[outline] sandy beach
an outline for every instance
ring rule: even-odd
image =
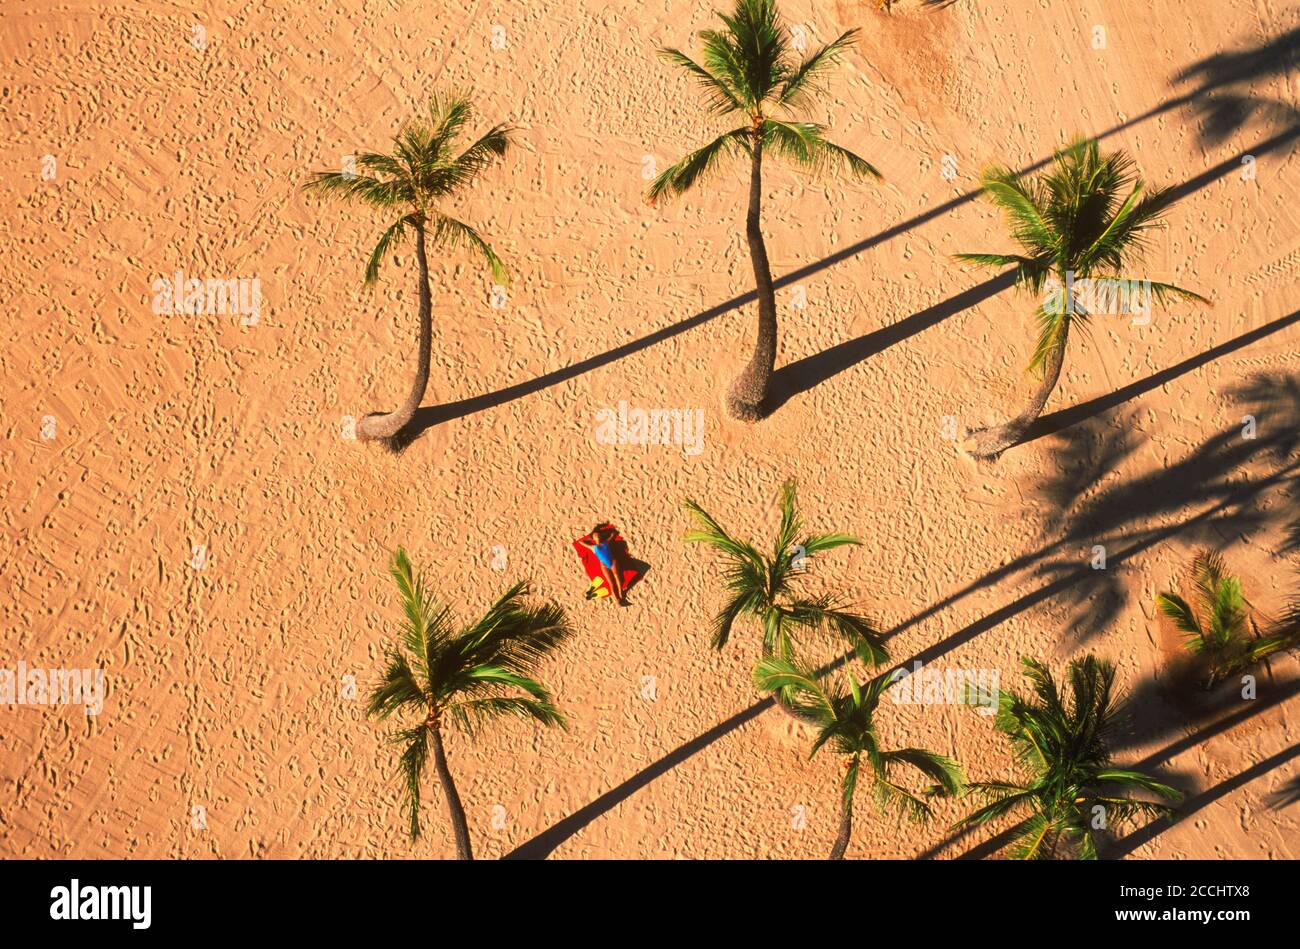
[[[724,600],[717,556],[685,543],[687,497],[765,550],[777,526],[780,485],[793,476],[808,527],[862,539],[818,558],[808,588],[844,594],[888,631],[893,662],[1000,672],[1002,687],[1020,689],[1022,654],[1058,667],[1088,651],[1113,661],[1134,711],[1115,760],[1145,766],[1186,793],[1180,822],[1120,841],[1128,858],[1295,858],[1300,847],[1300,659],[1287,653],[1258,668],[1258,697],[1225,709],[1180,705],[1167,678],[1178,640],[1154,606],[1202,546],[1222,550],[1258,617],[1277,617],[1300,590],[1300,210],[1300,6],[1275,0],[944,3],[782,0],[781,10],[811,46],[862,28],[813,111],[840,143],[872,161],[883,182],[765,166],[762,216],[781,318],[773,413],[752,425],[728,417],[724,393],[754,348],[754,279],[744,233],[748,172],[739,160],[681,198],[649,205],[647,178],[722,130],[687,77],[654,55],[661,45],[694,50],[716,4],[678,1],[211,3],[197,16],[166,2],[68,2],[0,10],[0,118],[3,344],[0,348],[0,665],[103,670],[100,714],[76,706],[0,708],[0,855],[27,857],[453,857],[453,835],[430,773],[420,840],[407,838],[395,753],[363,706],[402,616],[388,561],[400,544],[460,619],[474,619],[516,579],[565,608],[576,632],[542,667],[568,731],[505,720],[472,741],[452,731],[446,745],[479,858],[824,858],[837,831],[839,763],[808,753],[812,730],[770,706],[750,681],[761,639],[746,625],[721,652],[709,648],[709,622]],[[1176,190],[1143,270],[1213,299],[1157,305],[1148,322],[1106,315],[1071,342],[1060,383],[1028,441],[989,463],[962,450],[964,433],[1008,419],[1030,398],[1035,299],[953,253],[1014,251],[999,211],[978,193],[985,166],[1036,167],[1077,134],[1130,154],[1142,179]],[[303,192],[309,174],[388,143],[436,88],[472,93],[478,132],[499,121],[516,127],[516,145],[451,207],[485,233],[511,273],[502,287],[466,253],[432,254],[433,367],[416,438],[399,453],[349,437],[356,418],[400,403],[414,370],[416,283],[409,244],[365,287],[364,262],[386,222],[381,214]],[[883,703],[878,724],[892,746],[920,745],[955,757],[972,780],[1014,775],[1009,749],[986,717],[965,706]],[[862,793],[848,858],[958,858],[1006,826],[949,834],[967,804],[940,800],[928,826],[881,817]],[[592,600],[572,541],[608,518],[649,568],[624,609]],[[234,281],[233,313],[159,314],[157,286],[177,278]],[[662,445],[620,436],[620,411],[685,412],[703,428]],[[828,663],[844,650],[812,641],[809,658]]]

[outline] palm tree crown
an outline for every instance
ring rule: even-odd
[[[1210,670],[1205,683],[1207,688],[1277,653],[1294,647],[1300,640],[1296,630],[1296,606],[1292,606],[1262,634],[1255,627],[1250,607],[1245,598],[1239,578],[1228,573],[1225,560],[1217,551],[1206,549],[1197,552],[1192,561],[1190,573],[1192,601],[1188,601],[1176,592],[1160,592],[1156,598],[1158,608],[1186,638],[1186,646],[1195,655],[1206,661]]]
[[[667,61],[688,70],[704,91],[710,112],[719,117],[740,116],[746,121],[684,157],[657,177],[648,192],[652,201],[688,190],[725,157],[741,153],[750,154],[759,143],[797,165],[816,171],[837,164],[857,176],[881,176],[868,161],[826,139],[826,126],[792,116],[813,103],[823,79],[855,39],[858,29],[850,30],[800,61],[792,48],[790,35],[778,16],[774,0],[738,0],[731,15],[717,13],[726,29],[701,31],[702,54],[698,62],[677,48],[664,48],[659,53]]]
[[[968,788],[990,802],[956,824],[961,827],[984,824],[1021,809],[1029,814],[1015,829],[1010,855],[1020,860],[1075,854],[1088,860],[1098,857],[1094,830],[1110,829],[1140,817],[1158,817],[1173,813],[1169,804],[1126,797],[1133,790],[1151,793],[1169,802],[1178,799],[1179,792],[1141,772],[1112,767],[1108,742],[1121,707],[1114,691],[1115,667],[1090,655],[1070,662],[1067,672],[1071,697],[1063,699],[1048,668],[1031,658],[1022,658],[1023,671],[1034,687],[1031,700],[1002,691],[995,726],[1008,736],[1016,762],[1032,774],[1027,782],[975,782]]]
[[[881,810],[894,810],[918,822],[931,817],[930,800],[937,796],[955,796],[962,792],[963,778],[955,760],[916,747],[889,751],[881,749],[874,718],[881,697],[894,680],[890,674],[878,676],[860,685],[850,669],[847,689],[820,682],[815,676],[784,657],[769,657],[760,662],[753,673],[756,687],[776,694],[795,715],[818,729],[809,757],[826,745],[843,757],[845,766],[841,784],[841,831],[831,855],[833,860],[843,856],[851,831],[852,804],[865,758],[872,787]],[[898,781],[897,770],[907,766],[934,782],[920,791],[911,791]]]
[[[744,615],[756,618],[762,626],[763,655],[794,659],[794,644],[790,635],[795,629],[831,631],[846,640],[865,663],[878,664],[888,659],[882,635],[868,619],[846,609],[829,595],[807,596],[798,593],[798,586],[813,556],[846,545],[858,545],[860,541],[844,532],[801,536],[803,525],[796,508],[795,481],[785,481],[781,495],[781,520],[770,557],[765,555],[750,543],[734,539],[694,501],[688,499],[684,505],[695,517],[698,527],[685,535],[688,543],[704,543],[722,555],[725,565],[725,582],[729,598],[712,622],[712,645],[719,650],[728,642],[735,622]]]
[[[573,633],[563,610],[555,604],[530,605],[524,601],[530,590],[525,582],[516,583],[478,620],[465,628],[455,626],[449,608],[434,602],[421,576],[415,575],[405,550],[399,547],[389,568],[400,592],[405,618],[399,632],[399,646],[388,651],[385,672],[370,696],[367,713],[382,720],[398,714],[413,722],[390,736],[393,743],[404,746],[399,765],[405,786],[411,838],[419,837],[420,781],[432,741],[440,752],[442,728],[449,720],[473,736],[476,727],[506,714],[531,719],[543,725],[565,727],[566,721],[553,703],[551,693],[534,678],[539,662]]]
[[[481,235],[472,227],[439,209],[439,201],[463,190],[508,149],[513,131],[507,124],[496,125],[458,154],[455,147],[474,114],[469,99],[461,95],[433,96],[425,116],[407,123],[394,138],[392,154],[368,153],[356,155],[356,165],[365,172],[316,172],[304,187],[324,194],[361,202],[385,211],[401,211],[401,215],[385,230],[369,256],[365,270],[365,283],[373,282],[386,255],[414,231],[427,231],[435,245],[451,248],[466,246],[478,252],[490,267],[495,279],[503,283],[507,277],[504,265]]]
[[[1186,637],[1186,644],[1189,650],[1209,661],[1212,669],[1212,681],[1249,663],[1250,641],[1248,626],[1249,616],[1240,581],[1237,577],[1228,575],[1224,558],[1216,551],[1206,549],[1196,553],[1191,566],[1193,604],[1174,592],[1160,592],[1156,598],[1158,607]]]
[[[984,190],[1005,215],[1013,238],[1022,248],[1022,254],[956,254],[956,259],[988,266],[1013,266],[1017,282],[1040,295],[1049,276],[1064,285],[1069,273],[1074,280],[1098,277],[1133,277],[1123,272],[1139,260],[1147,248],[1149,235],[1176,198],[1170,189],[1148,187],[1136,175],[1133,162],[1122,150],[1103,157],[1096,140],[1076,140],[1056,154],[1051,169],[1036,177],[1023,176],[997,165],[986,170],[981,178]],[[1089,315],[1074,299],[1063,305],[1058,297],[1041,303],[1036,312],[1040,330],[1030,368],[1042,369],[1055,349],[1065,344],[1073,320],[1087,321]],[[1205,297],[1173,285],[1151,281],[1151,293],[1158,301],[1177,296],[1208,303]]]

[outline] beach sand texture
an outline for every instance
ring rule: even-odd
[[[407,841],[394,753],[361,705],[401,616],[386,560],[400,543],[465,620],[520,577],[568,609],[579,632],[542,671],[572,723],[568,733],[508,720],[473,743],[453,733],[447,745],[479,857],[825,857],[836,833],[838,762],[807,755],[809,733],[759,702],[750,680],[759,638],[746,629],[720,654],[709,649],[708,621],[723,599],[715,558],[683,543],[686,496],[767,548],[782,480],[795,475],[809,526],[857,533],[865,543],[817,561],[808,588],[845,592],[891,630],[894,659],[998,671],[1014,687],[1022,653],[1061,665],[1086,650],[1112,658],[1136,699],[1134,732],[1117,744],[1119,762],[1147,761],[1191,791],[1190,814],[1176,827],[1130,841],[1133,857],[1296,857],[1300,807],[1284,797],[1300,776],[1300,662],[1284,657],[1260,672],[1260,697],[1223,720],[1191,716],[1163,688],[1169,642],[1152,605],[1201,544],[1221,546],[1258,610],[1276,613],[1297,588],[1296,557],[1283,551],[1296,505],[1300,412],[1300,84],[1295,63],[1300,7],[1276,0],[901,2],[889,16],[867,2],[781,3],[814,45],[860,25],[863,38],[832,77],[818,118],[886,175],[879,185],[767,166],[763,219],[780,301],[779,411],[755,426],[729,420],[722,396],[753,346],[752,272],[743,234],[748,169],[738,163],[684,198],[651,208],[644,177],[720,132],[685,75],[653,55],[662,44],[694,51],[713,5],[679,0],[427,3],[405,0],[207,4],[199,18],[171,3],[67,1],[46,9],[8,3],[0,13],[0,227],[5,239],[0,395],[0,663],[104,668],[108,694],[99,717],[73,707],[0,709],[0,854],[29,857],[449,857],[455,852],[442,798],[429,771],[420,841]],[[949,255],[1014,249],[996,209],[974,196],[983,165],[1039,163],[1076,132],[1129,151],[1145,179],[1180,190],[1148,257],[1148,275],[1202,291],[1216,304],[1160,306],[1147,326],[1108,316],[1074,342],[1040,436],[989,465],[969,459],[945,433],[1003,421],[1029,398],[1034,301]],[[345,419],[398,404],[414,370],[416,279],[409,245],[363,288],[363,262],[386,222],[380,214],[302,194],[307,174],[388,142],[435,88],[472,90],[480,124],[515,123],[519,145],[456,205],[512,268],[504,299],[468,254],[433,255],[434,367],[422,435],[399,455],[343,438]],[[884,704],[879,723],[889,742],[955,754],[973,779],[1010,778],[1012,759],[987,719],[967,708]],[[958,857],[993,833],[947,838],[964,806],[941,802],[929,827],[877,816],[861,795],[850,858]],[[651,568],[623,611],[592,601],[570,541],[608,517]],[[155,315],[152,284],[175,275],[260,280],[259,317]],[[595,413],[618,407],[704,409],[702,449],[601,443]],[[1094,546],[1107,548],[1106,570],[1089,568]]]

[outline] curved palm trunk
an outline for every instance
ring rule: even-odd
[[[973,457],[992,458],[1020,442],[1041,414],[1047,401],[1058,382],[1062,369],[1066,348],[1066,336],[1064,336],[1049,358],[1044,370],[1043,378],[1028,407],[1019,415],[1002,425],[973,433],[964,447]]]
[[[777,340],[777,314],[774,285],[760,223],[762,189],[761,166],[763,145],[761,135],[756,129],[752,158],[751,181],[746,231],[755,277],[758,308],[758,323],[755,350],[747,366],[731,385],[727,398],[728,411],[735,417],[747,421],[755,421],[764,417],[764,407],[774,370]]]
[[[846,795],[841,795],[841,817],[839,830],[830,855],[829,860],[839,860],[843,859],[851,838],[852,826],[852,800]]]
[[[361,419],[357,426],[358,437],[363,440],[379,440],[392,439],[412,420],[424,397],[430,375],[432,326],[431,313],[431,293],[423,223],[416,223],[416,252],[419,270],[419,334],[417,371],[415,380],[405,402],[395,411],[385,414],[373,414]]]
[[[430,727],[433,746],[435,768],[447,800],[448,809],[453,829],[458,859],[465,860],[473,860],[466,814],[449,769],[439,727]]]

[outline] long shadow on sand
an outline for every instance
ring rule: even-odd
[[[781,367],[774,373],[767,408],[768,413],[774,412],[793,396],[810,390],[815,386],[888,348],[988,299],[1013,285],[1014,273],[1005,272],[950,298],[889,325]]]
[[[1235,538],[1274,528],[1294,530],[1297,517],[1294,499],[1300,490],[1300,376],[1275,373],[1256,376],[1224,392],[1224,428],[1184,457],[1137,477],[1114,484],[1111,471],[1141,444],[1135,427],[1112,409],[1052,437],[1053,473],[1034,490],[1050,507],[1045,530],[1053,537],[1058,558],[1043,557],[1035,569],[1048,574],[1074,571],[1080,559],[1099,546],[1110,552],[1129,544],[1145,544],[1175,524],[1184,545],[1219,547]],[[1066,614],[1056,622],[1077,645],[1106,628],[1129,602],[1135,586],[1123,563],[1112,560],[1107,569],[1091,571],[1061,594],[1056,604]],[[1247,416],[1254,418],[1258,429],[1247,435],[1241,421]],[[1186,512],[1201,512],[1188,519]]]
[[[1300,28],[1258,47],[1207,58],[1180,72],[1174,83],[1198,82],[1193,88],[1095,136],[1099,141],[1151,118],[1185,107],[1201,123],[1199,137],[1204,145],[1223,141],[1256,117],[1280,116],[1290,123],[1286,130],[1182,183],[1175,192],[1180,199],[1241,167],[1241,157],[1276,151],[1300,137],[1300,121],[1290,105],[1239,93],[1230,87],[1274,77],[1293,69],[1300,43]],[[764,698],[685,743],[512,851],[507,859],[543,859],[579,831],[660,776],[766,711],[774,703]],[[498,405],[567,380],[669,338],[754,300],[752,291],[674,325],[569,367],[496,392],[446,405],[421,409],[415,424],[422,431],[432,425]],[[1168,538],[1252,521],[1252,502],[1274,488],[1294,485],[1297,472],[1294,463],[1258,481],[1239,486],[1225,480],[1209,493],[1210,507],[1175,523],[1143,530],[1108,557],[1117,566]],[[887,328],[787,366],[781,378],[783,401],[892,344],[940,322],[939,312],[955,311],[952,299],[904,320],[900,329]],[[1135,490],[1084,512],[1095,524],[1109,524],[1122,542],[1124,525],[1151,506],[1152,491],[1217,470],[1223,476],[1247,459],[1223,439],[1162,480],[1157,475]],[[1097,578],[1097,573],[1077,558],[1065,558],[1050,566],[1056,578],[912,657],[930,662],[1017,614]],[[1044,562],[1045,558],[1086,536],[1096,538],[1091,528],[1077,524],[1057,539],[992,571],[888,631],[893,636],[942,611],[972,593]],[[776,280],[781,287],[814,274],[943,215],[980,196],[975,189]],[[1192,365],[1193,359],[1167,370],[1181,374],[1279,329],[1295,314],[1214,349],[1222,351]],[[1190,481],[1166,496],[1165,513],[1176,505],[1191,506],[1205,482]],[[1079,419],[1089,419],[1115,404],[1113,396],[1087,403]],[[1055,434],[1076,423],[1057,413],[1045,418]],[[958,295],[974,306],[989,290],[987,283]],[[1135,382],[1120,401],[1131,399],[1151,389]],[[1026,173],[1047,165],[1047,157],[1020,170]],[[1065,497],[1069,485],[1057,485]],[[1049,433],[1046,425],[1034,437]]]
[[[1055,434],[1100,414],[1117,408],[1128,401],[1162,386],[1173,380],[1300,322],[1300,310],[1297,310],[1142,379],[1128,384],[1110,393],[1040,417],[1030,428],[1021,444],[1030,442],[1042,437]]]
[[[1094,136],[1100,142],[1147,120],[1185,107],[1200,124],[1199,137],[1203,144],[1217,144],[1255,119],[1280,118],[1290,123],[1292,129],[1180,186],[1181,197],[1235,168],[1240,168],[1240,158],[1276,149],[1300,135],[1300,117],[1290,104],[1237,91],[1234,87],[1278,76],[1292,70],[1300,50],[1300,28],[1255,47],[1217,55],[1196,62],[1174,77],[1174,85],[1191,85],[1190,89]],[[499,406],[565,382],[664,341],[755,301],[756,295],[751,290],[672,325],[573,364],[498,390],[440,405],[421,407],[398,442],[403,448],[433,426]],[[776,279],[778,289],[803,280],[950,212],[978,198],[983,189],[974,189]],[[806,357],[781,377],[786,391],[780,402],[816,384],[819,373],[837,374],[853,362],[844,363],[857,349],[869,355],[879,351],[863,338],[833,348],[828,358]],[[925,329],[942,320],[931,307],[928,319],[917,313],[901,322]],[[920,329],[899,333],[886,326],[875,333],[877,345],[893,335],[902,340]],[[1051,162],[1050,155],[1020,168],[1021,174],[1038,170]]]
[[[1185,800],[1180,807],[1179,813],[1174,820],[1157,820],[1129,834],[1111,846],[1102,850],[1102,856],[1108,859],[1120,859],[1131,854],[1140,847],[1150,842],[1166,830],[1258,778],[1300,756],[1300,742],[1263,760],[1215,786]]]
[[[1035,568],[1044,569],[1051,579],[897,664],[929,664],[1027,610],[1096,583],[1098,575],[1112,575],[1145,552],[1172,538],[1200,539],[1210,534],[1260,529],[1284,514],[1279,506],[1259,503],[1272,491],[1300,486],[1300,460],[1293,457],[1300,444],[1300,385],[1288,377],[1262,377],[1237,391],[1261,421],[1261,433],[1256,439],[1242,439],[1238,428],[1216,435],[1182,461],[1121,484],[1067,513],[1060,533],[1037,550],[996,569],[887,631],[886,638],[892,638],[977,590]],[[769,698],[757,701],[685,743],[512,851],[507,859],[544,859],[559,845],[660,776],[766,711],[774,702]],[[1064,551],[1088,550],[1094,541],[1108,545],[1107,570],[1095,571],[1085,555],[1046,559]],[[1252,481],[1238,478],[1245,464],[1268,460],[1276,462],[1276,469]],[[1199,512],[1153,526],[1148,520],[1199,508]],[[848,653],[818,670],[825,675],[849,659]],[[1067,483],[1060,491],[1073,508],[1073,488]],[[1079,478],[1080,482],[1094,479],[1091,474]]]
[[[1280,810],[1300,802],[1300,775],[1297,775],[1269,796],[1269,803],[1272,808]]]

